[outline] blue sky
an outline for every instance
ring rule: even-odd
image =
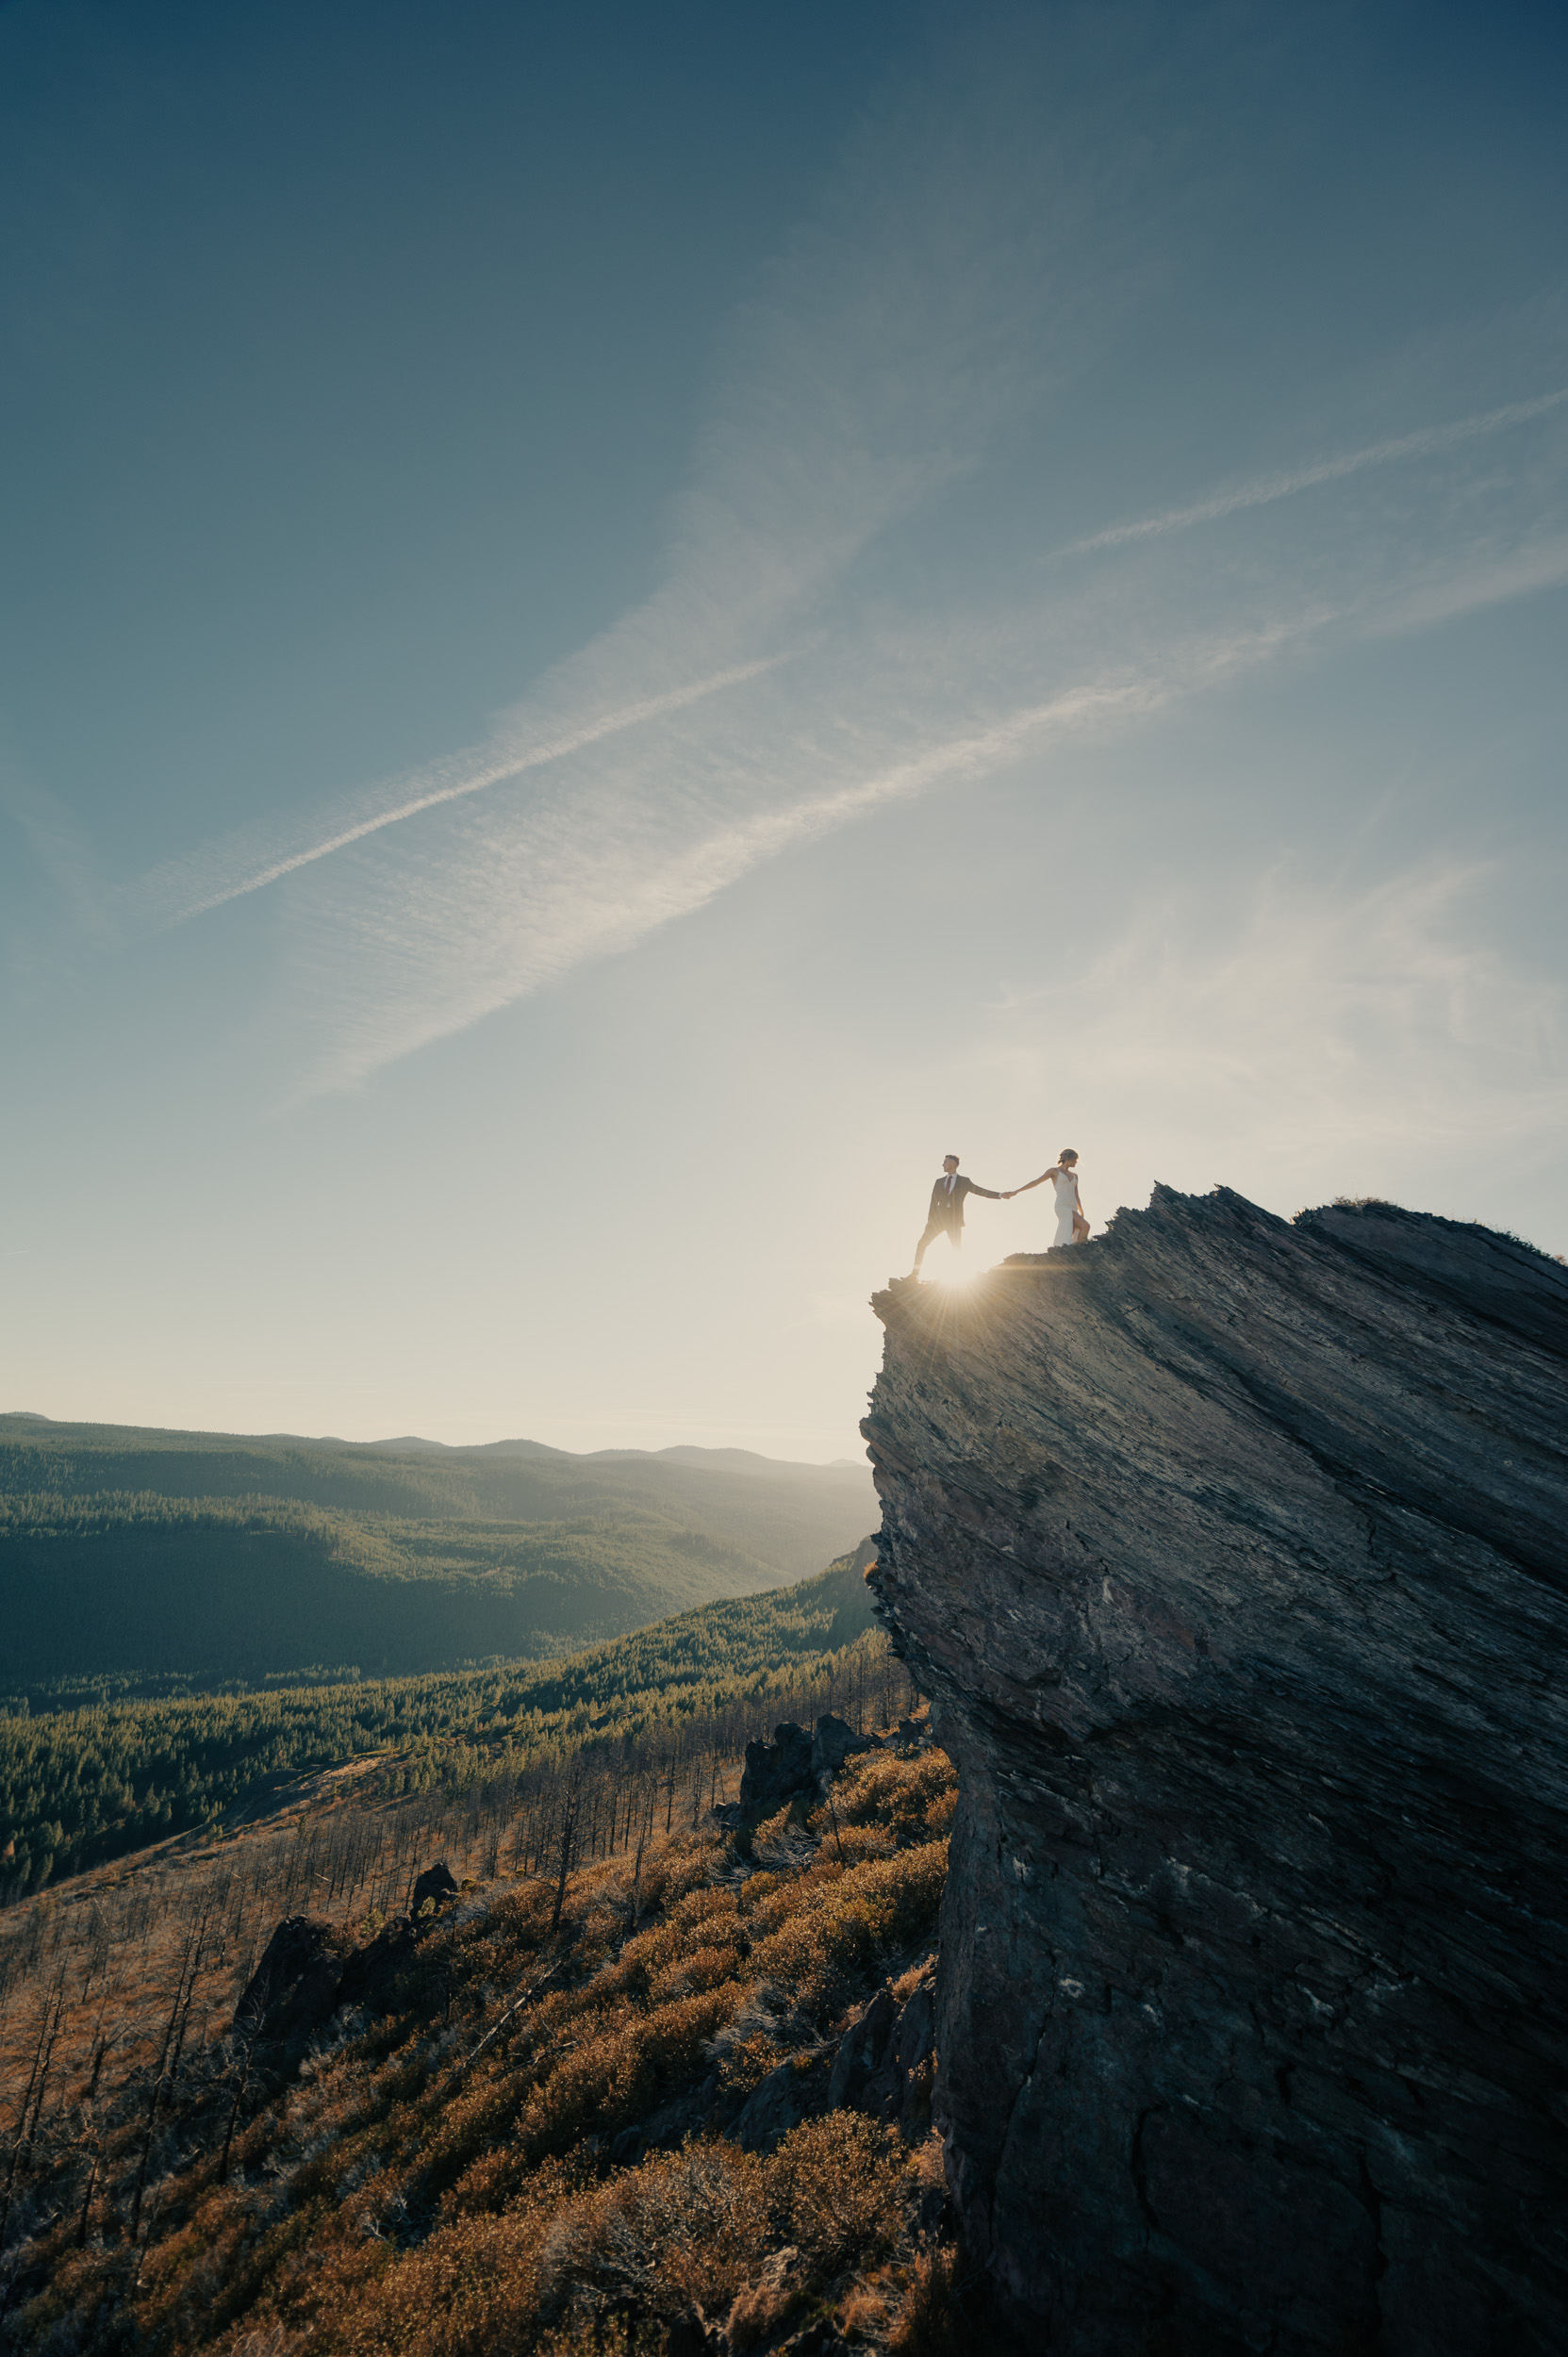
[[[1491,1221],[1565,1250],[1562,898],[1568,416],[1564,40],[1553,11],[1399,8],[674,10],[13,6],[0,9],[0,921],[5,932],[5,1404],[68,1417],[458,1440],[522,1433],[572,1447],[706,1440],[818,1459],[850,1454],[878,1343],[866,1294],[907,1261],[940,1154],[1011,1187],[1073,1143],[1096,1225],[1154,1184],[1231,1184],[1282,1212],[1346,1192]],[[973,1214],[976,1261],[1045,1241],[1040,1194]]]

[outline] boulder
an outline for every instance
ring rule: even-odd
[[[426,1928],[442,1908],[455,1901],[460,1894],[457,1884],[444,1862],[437,1862],[422,1871],[414,1882],[409,1913],[417,1929]]]
[[[850,1756],[868,1752],[874,1748],[869,1739],[859,1734],[841,1716],[829,1712],[817,1717],[811,1743],[811,1772],[814,1778],[838,1773]]]
[[[851,2109],[899,2126],[910,2142],[919,2141],[930,2131],[934,2027],[935,1965],[929,1967],[913,1991],[900,2002],[890,1986],[884,1986],[852,2019],[840,2041],[834,2059],[827,2101],[831,2109]]]
[[[740,1805],[743,1810],[759,1817],[772,1815],[799,1794],[808,1791],[813,1782],[812,1739],[797,1722],[778,1724],[771,1744],[761,1738],[747,1743],[746,1763],[740,1788]]]
[[[328,2019],[336,2007],[347,1941],[342,1932],[323,1918],[301,1915],[286,1919],[277,1925],[235,2009],[234,2027],[250,2031],[268,2043],[285,2045],[301,2041]]]
[[[345,1958],[335,2000],[335,2010],[350,2003],[363,2006],[374,2017],[394,2010],[397,1983],[416,1961],[415,1930],[408,1917],[399,1917]]]
[[[771,2151],[801,2120],[817,2116],[829,2107],[829,2078],[832,2050],[824,2049],[789,2058],[763,2079],[745,2103],[728,2133],[732,2140],[750,2151]]]
[[[701,2303],[694,2303],[671,2318],[667,2328],[663,2346],[666,2357],[731,2357],[732,2345],[728,2332],[718,2319],[708,2317]]]

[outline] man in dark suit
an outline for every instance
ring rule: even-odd
[[[1000,1199],[999,1191],[987,1190],[959,1173],[959,1158],[951,1153],[944,1158],[943,1174],[933,1185],[927,1226],[916,1247],[911,1277],[918,1278],[927,1246],[940,1234],[947,1234],[955,1251],[962,1248],[965,1198],[971,1194],[992,1200]]]

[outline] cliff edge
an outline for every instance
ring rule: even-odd
[[[1162,1190],[1094,1244],[1005,1263],[966,1292],[900,1283],[875,1298],[887,1346],[865,1429],[885,1512],[874,1588],[895,1642],[933,1695],[936,1731],[961,1769],[938,1986],[939,2112],[966,2237],[1046,2346],[1084,2357],[1145,2350],[1444,2357],[1568,2349],[1568,1269],[1497,1233],[1380,1205],[1331,1207],[1283,1223],[1225,1189],[1199,1199]]]

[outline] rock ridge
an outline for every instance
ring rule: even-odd
[[[1131,2349],[1450,2357],[1568,2348],[1568,1722],[1562,1680],[1568,1592],[1568,1269],[1505,1235],[1382,1204],[1338,1204],[1282,1222],[1225,1189],[1196,1198],[1163,1188],[1093,1244],[1005,1263],[965,1293],[901,1282],[875,1297],[887,1345],[865,1430],[884,1509],[873,1590],[895,1643],[933,1695],[934,1731],[961,1769],[937,1991],[938,2113],[966,2234],[1008,2297],[1074,2357],[1118,2357]]]

